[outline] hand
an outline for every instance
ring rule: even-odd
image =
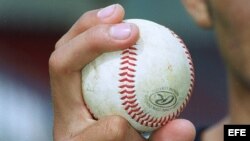
[[[95,121],[89,113],[84,103],[81,88],[81,69],[92,60],[102,53],[112,51],[125,49],[135,44],[138,38],[138,28],[132,24],[122,23],[124,16],[124,10],[120,5],[116,4],[106,8],[87,12],[80,17],[79,19],[71,28],[55,45],[55,50],[51,55],[49,62],[52,96],[54,107],[54,140],[57,141],[136,141],[142,141],[146,140],[123,118],[118,116],[110,116]],[[192,141],[195,134],[195,130],[193,124],[186,120],[182,119],[178,119],[170,122],[165,126],[154,132],[150,138],[151,141],[163,141],[167,140],[180,141]]]

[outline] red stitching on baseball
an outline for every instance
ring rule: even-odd
[[[140,111],[141,107],[139,107],[139,108],[128,111],[128,114],[131,115],[133,113],[138,113],[136,112]]]
[[[128,72],[124,72],[119,74],[121,76],[123,76],[134,77],[134,75],[128,73]]]
[[[139,105],[134,98],[136,97],[136,93],[134,84],[135,80],[134,79],[136,70],[135,70],[137,58],[136,60],[137,53],[134,51],[138,50],[134,46],[124,50],[121,54],[121,58],[120,79],[121,85],[118,87],[120,88],[121,100],[123,101],[122,105],[126,106],[124,108],[131,117],[133,119],[138,122],[142,125],[152,127],[157,127],[162,126],[166,124],[171,120],[180,115],[184,108],[188,102],[191,96],[194,85],[195,79],[194,69],[193,64],[190,53],[189,52],[186,46],[181,38],[176,34],[172,31],[170,29],[170,31],[175,38],[178,39],[179,43],[181,44],[188,61],[191,79],[190,80],[190,84],[187,96],[182,104],[178,109],[172,113],[163,117],[157,118],[143,112],[142,108]],[[130,79],[126,78],[129,77]],[[133,57],[130,56],[133,55]]]
[[[136,108],[138,105],[138,103],[137,103],[133,105],[127,105],[125,108],[125,110],[128,110],[130,108]]]
[[[133,100],[130,99],[121,104],[123,105],[132,104],[136,102],[136,99],[132,99]],[[134,96],[132,97],[134,98]]]
[[[137,61],[136,58],[128,56],[125,56],[120,59],[126,59],[130,60]]]
[[[128,60],[124,60],[126,61],[121,62],[121,65],[126,64],[128,64],[132,66],[136,66],[136,64],[132,63]]]
[[[141,117],[142,118],[146,117],[146,116],[145,112]]]
[[[135,72],[135,70],[126,66],[127,67],[120,68],[120,70],[123,70],[121,71],[125,70],[133,72]]]
[[[124,50],[122,53],[122,55],[127,53],[131,55],[138,55],[134,52],[130,52],[127,48],[127,50]]]
[[[131,99],[135,97],[135,95],[130,96],[124,95],[126,96],[123,96],[119,99],[123,100],[127,99]]]
[[[134,51],[138,49],[133,46],[128,48],[129,50],[133,50]]]
[[[135,90],[129,90],[131,91],[124,89],[126,90],[121,91],[120,94],[134,94]]]
[[[126,82],[133,83],[134,81],[135,80],[131,80],[127,78],[125,78],[118,81],[122,82]]]
[[[182,112],[189,100],[192,94],[193,89],[195,81],[195,76],[193,64],[190,53],[189,53],[188,49],[181,38],[176,34],[172,31],[170,30],[173,35],[179,39],[179,41],[182,45],[182,46],[185,50],[186,55],[187,53],[187,58],[189,63],[190,71],[190,75],[191,79],[190,80],[190,84],[187,96],[185,99],[185,100],[182,105],[181,104],[180,110],[177,110],[177,115],[181,114],[179,113]]]
[[[140,110],[136,110],[139,111],[137,113],[135,112],[132,113],[128,112],[128,113],[131,117],[137,121],[137,119],[135,117],[143,113],[144,112]]]
[[[134,88],[136,86],[132,85],[123,85],[119,86],[119,88]]]

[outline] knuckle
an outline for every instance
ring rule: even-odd
[[[76,25],[76,30],[80,31],[85,30],[89,27],[93,26],[95,22],[95,17],[97,16],[94,16],[95,10],[86,12],[77,20]]]
[[[68,32],[64,34],[55,44],[55,50],[60,47],[66,44],[67,42],[67,40],[65,39],[68,33]]]
[[[60,45],[61,44],[60,41],[61,40],[57,41],[55,45],[55,49],[57,49]]]
[[[58,40],[55,45],[55,49],[59,48],[61,45],[62,47],[62,45],[64,42],[63,38],[62,38]]]
[[[55,51],[51,53],[53,54],[50,55],[49,62],[49,70],[52,71],[56,70],[57,66],[58,59],[57,58],[55,54]]]
[[[51,55],[49,59],[49,69],[50,73],[57,74],[61,74],[66,72],[66,70],[67,70],[65,65],[62,64],[64,63],[62,63],[60,55],[55,51],[51,54]]]
[[[111,39],[108,33],[107,29],[108,28],[102,25],[98,25],[93,28],[89,29],[86,33],[86,39],[89,43],[89,45],[90,43],[93,50],[102,52],[108,49],[108,48],[116,46],[116,44],[112,38]]]
[[[113,116],[109,118],[106,122],[106,128],[105,133],[106,131],[107,136],[106,136],[108,141],[121,141],[125,139],[127,135],[129,127],[129,125],[127,121],[125,119],[118,116]]]
[[[88,11],[83,14],[81,18],[84,19],[86,19],[87,17],[87,19],[93,16],[93,10],[89,11]]]

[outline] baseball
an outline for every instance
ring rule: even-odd
[[[139,131],[144,132],[152,131],[164,125],[169,121],[179,116],[187,104],[192,93],[194,82],[194,70],[192,60],[187,48],[182,40],[174,32],[167,28],[151,21],[139,19],[131,19],[123,21],[136,24],[139,28],[140,36],[136,44],[124,50],[113,52],[105,53],[100,56],[83,68],[82,73],[82,83],[83,97],[86,105],[95,118],[99,118],[110,115],[119,115],[127,119],[132,126]]]

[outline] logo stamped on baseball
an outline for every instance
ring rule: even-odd
[[[138,26],[140,35],[136,44],[123,50],[114,52],[104,53],[91,62],[82,69],[82,87],[84,102],[93,116],[97,119],[104,116],[115,115],[119,115],[125,118],[133,127],[139,131],[152,131],[166,124],[171,120],[179,116],[190,99],[193,90],[195,74],[191,56],[187,48],[182,39],[169,29],[161,25],[147,20],[137,19],[124,20],[124,22],[133,23]]]
[[[164,87],[157,90],[154,91],[154,92],[147,94],[146,93],[145,102],[146,102],[148,107],[158,111],[168,111],[175,107],[175,106],[177,103],[178,94],[176,90],[170,88]]]

